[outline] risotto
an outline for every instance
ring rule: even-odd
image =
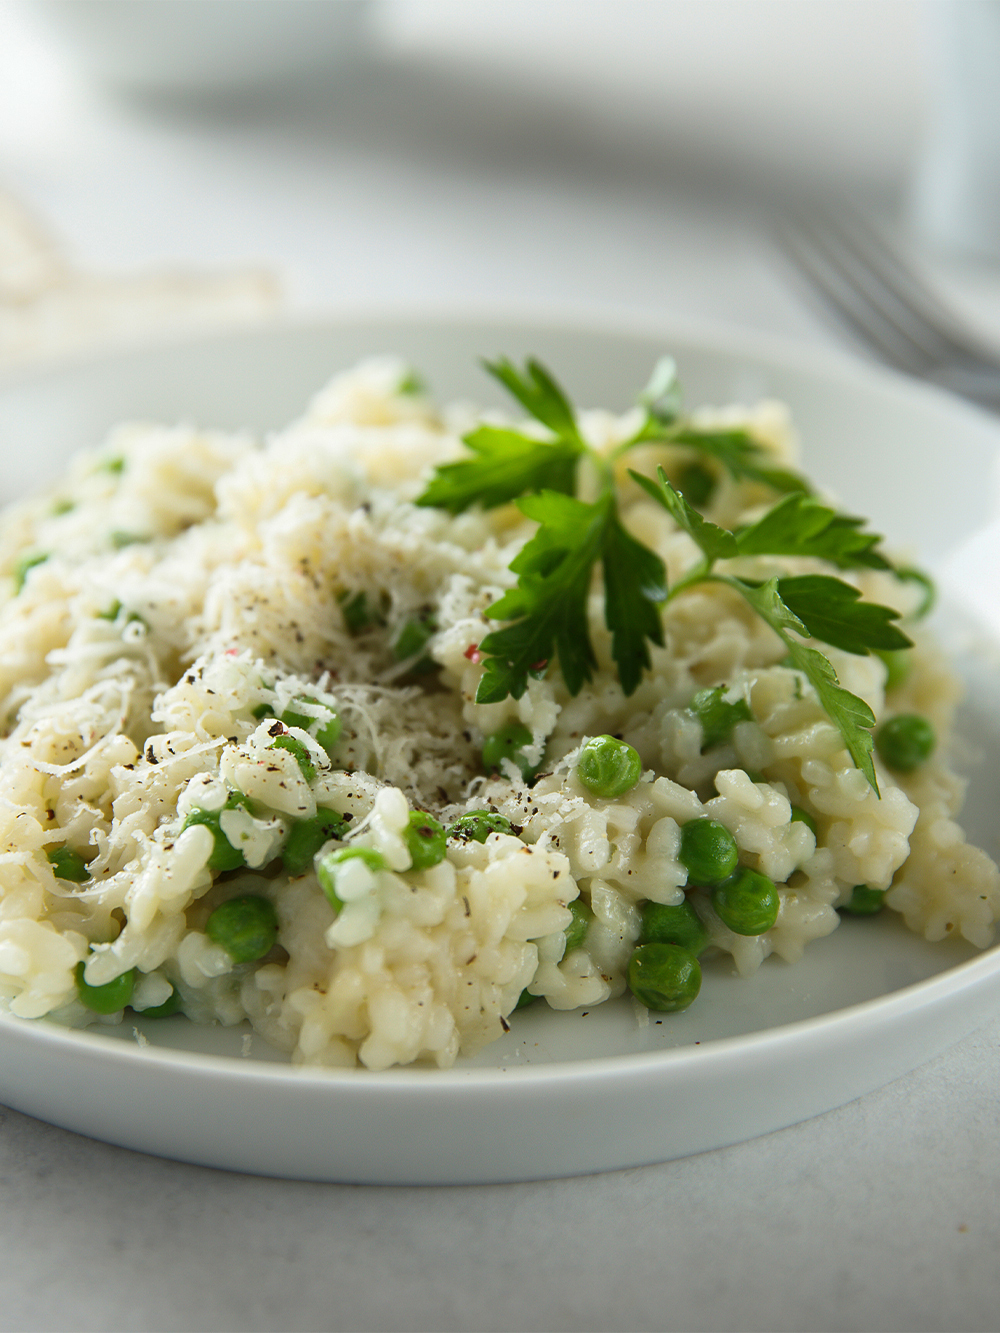
[[[987,947],[1000,909],[999,871],[955,824],[964,788],[948,762],[958,683],[919,622],[924,582],[894,567],[856,520],[836,515],[816,537],[822,505],[796,477],[796,442],[786,409],[773,402],[681,416],[667,409],[560,414],[531,392],[551,381],[501,375],[535,419],[433,406],[405,365],[382,358],[335,377],[295,423],[266,441],[187,427],[128,424],[83,456],[47,495],[8,508],[0,526],[0,718],[0,995],[13,1015],[79,1025],[180,1012],[196,1023],[250,1024],[296,1063],[382,1068],[421,1060],[445,1067],[509,1031],[524,1004],[588,1008],[627,992],[660,1011],[683,1008],[698,996],[701,955],[725,953],[745,977],[773,953],[793,964],[810,941],[836,930],[842,911],[893,911],[931,941],[953,934]]]

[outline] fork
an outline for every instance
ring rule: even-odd
[[[1000,351],[973,332],[942,300],[906,258],[872,224],[855,217],[812,214],[778,226],[782,248],[827,307],[858,342],[884,362],[909,375],[930,381],[1000,414]]]

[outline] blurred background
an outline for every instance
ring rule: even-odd
[[[465,310],[669,327],[672,322],[731,328],[825,351],[851,346],[808,289],[779,238],[803,211],[856,213],[877,223],[964,316],[1000,344],[1000,0],[0,0],[0,437],[21,408],[45,439],[78,438],[63,420],[58,378],[18,387],[19,376],[97,351],[273,319]],[[921,1071],[840,1111],[746,1145],[658,1167],[557,1183],[438,1191],[324,1187],[203,1171],[109,1148],[0,1109],[0,1172],[11,1241],[0,1326],[98,1328],[207,1328],[412,1328],[613,1326],[773,1328],[996,1328],[997,1023]],[[1000,520],[970,541],[951,573],[1000,625]],[[38,473],[38,452],[11,428],[0,481]],[[963,521],[974,508],[944,459],[941,495]]]
[[[849,203],[889,225],[963,311],[1000,333],[1000,95],[1000,7],[993,0],[389,0],[0,0],[0,364],[18,364],[85,346],[285,313],[470,306],[709,321],[823,343],[839,342],[774,242],[774,221],[804,200]]]

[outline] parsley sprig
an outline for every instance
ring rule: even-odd
[[[579,432],[572,407],[559,386],[539,362],[530,359],[523,375],[505,358],[495,363],[485,363],[486,367],[551,435],[551,439],[540,439],[512,429],[482,426],[463,437],[464,443],[477,457],[440,466],[417,504],[443,508],[456,515],[477,502],[485,508],[493,508],[533,492],[550,491],[572,496],[575,492],[577,463],[590,450]]]
[[[730,428],[719,429],[706,426],[681,415],[681,396],[675,361],[665,356],[656,365],[649,381],[638,397],[638,405],[645,410],[645,419],[627,447],[644,442],[653,442],[685,448],[715,460],[734,481],[746,480],[759,482],[778,492],[800,492],[809,490],[806,480],[792,471],[771,466],[765,450],[746,431]]]
[[[649,644],[664,644],[659,608],[667,596],[666,571],[661,558],[626,531],[618,516],[617,492],[611,463],[588,445],[580,433],[573,408],[552,375],[536,360],[529,360],[523,373],[506,358],[485,366],[550,434],[544,439],[511,429],[483,426],[463,438],[474,457],[441,466],[416,504],[444,508],[457,515],[478,501],[485,509],[512,501],[540,527],[509,566],[519,583],[488,609],[489,618],[511,622],[484,637],[478,648],[486,659],[476,701],[497,702],[510,695],[520,699],[531,676],[541,677],[556,656],[567,687],[574,696],[591,677],[597,664],[587,624],[587,600],[596,563],[602,564],[606,622],[612,634],[612,653],[624,691],[631,695],[651,661]],[[590,504],[576,498],[578,464],[586,456],[595,466],[601,482],[598,498]],[[639,442],[639,436],[623,445],[626,449]]]
[[[834,576],[817,574],[756,579],[716,568],[720,561],[793,555],[821,558],[841,570],[880,569],[927,583],[915,570],[895,569],[879,549],[880,537],[865,530],[863,520],[836,511],[810,493],[807,483],[794,472],[771,466],[766,450],[744,431],[706,429],[681,414],[675,367],[668,358],[659,363],[638,402],[645,415],[637,431],[605,457],[584,440],[569,400],[549,372],[533,358],[522,371],[505,358],[485,365],[538,424],[530,431],[483,425],[463,438],[472,456],[440,466],[416,504],[460,513],[477,503],[489,509],[512,501],[539,528],[509,565],[518,582],[486,611],[491,619],[506,622],[477,645],[485,660],[476,700],[485,704],[523,695],[530,677],[541,678],[556,658],[568,691],[575,696],[592,677],[597,661],[589,634],[587,604],[597,564],[602,568],[605,620],[612,637],[611,650],[625,695],[633,693],[651,662],[650,645],[663,646],[662,606],[699,583],[720,583],[739,595],[784,643],[789,664],[809,681],[825,711],[839,730],[853,761],[878,793],[872,756],[874,716],[867,703],[843,688],[829,659],[803,640],[818,641],[858,655],[909,647],[894,609],[861,600],[858,589]],[[781,497],[755,522],[732,532],[709,521],[673,487],[660,466],[655,480],[630,469],[630,475],[694,540],[702,559],[668,590],[664,561],[622,526],[613,462],[636,445],[655,442],[695,450],[712,459],[734,479],[763,485]],[[597,498],[589,502],[576,498],[579,464],[586,458],[598,476]]]
[[[875,716],[866,702],[843,688],[829,659],[800,640],[814,638],[858,656],[874,651],[892,651],[910,646],[911,641],[894,623],[900,612],[883,605],[861,601],[858,589],[832,576],[815,574],[755,580],[714,570],[718,560],[746,555],[819,555],[842,568],[892,568],[874,548],[879,538],[861,541],[860,520],[847,518],[810,497],[792,496],[778,503],[755,523],[734,533],[708,522],[673,488],[660,466],[657,482],[630,470],[631,477],[676,520],[702,550],[702,561],[671,589],[668,599],[701,582],[716,582],[736,591],[783,641],[791,665],[808,679],[822,706],[841,733],[852,760],[878,793],[872,756]],[[790,521],[794,511],[801,516],[799,545],[793,545]]]

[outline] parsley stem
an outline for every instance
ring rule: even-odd
[[[903,582],[916,582],[922,589],[922,596],[919,606],[906,619],[918,621],[926,617],[933,608],[936,597],[936,589],[934,583],[922,570],[909,566],[897,566],[894,571],[896,578]]]
[[[599,562],[604,586],[604,617],[622,690],[629,696],[652,665],[649,646],[664,646],[663,607],[679,595],[707,581],[727,585],[778,636],[792,665],[811,685],[823,710],[841,733],[852,760],[878,794],[872,752],[875,717],[865,700],[842,688],[831,660],[807,642],[813,640],[858,655],[910,646],[905,634],[889,623],[899,617],[892,608],[862,601],[859,588],[826,574],[747,579],[713,572],[716,563],[746,557],[812,556],[844,570],[894,570],[860,518],[834,511],[815,497],[805,479],[776,464],[779,460],[744,427],[710,424],[681,415],[675,365],[665,357],[637,400],[646,417],[633,436],[602,452],[583,439],[572,403],[544,366],[530,358],[522,370],[503,357],[484,366],[553,438],[484,423],[463,438],[471,456],[442,465],[416,503],[460,514],[478,502],[485,510],[512,502],[539,527],[509,564],[518,582],[488,609],[490,618],[503,622],[478,644],[486,663],[475,698],[481,704],[522,697],[530,679],[539,677],[556,657],[569,695],[577,695],[599,665],[590,639],[588,604]],[[781,496],[755,521],[735,532],[710,520],[672,485],[661,464],[655,480],[629,467],[630,478],[669,514],[702,553],[697,563],[669,589],[662,557],[629,532],[618,513],[617,462],[642,442],[695,453],[735,482],[762,485]],[[922,583],[926,594],[916,616],[928,611],[931,586],[923,574],[896,568],[897,577]],[[581,486],[579,470],[584,457],[592,470]]]
[[[616,481],[613,468],[614,453],[607,457],[590,445],[585,445],[585,456],[589,458],[593,465],[600,482],[600,490],[597,499],[599,504],[610,496],[613,502],[616,491]]]
[[[609,462],[614,463],[628,452],[640,444],[652,442],[641,430],[638,434],[620,443],[611,450],[608,456]],[[661,436],[657,435],[656,439],[659,440]]]
[[[669,603],[678,595],[689,590],[694,586],[702,582],[712,581],[726,583],[730,583],[729,579],[724,576],[711,573],[713,561],[706,557],[683,577],[670,588],[664,604]]]

